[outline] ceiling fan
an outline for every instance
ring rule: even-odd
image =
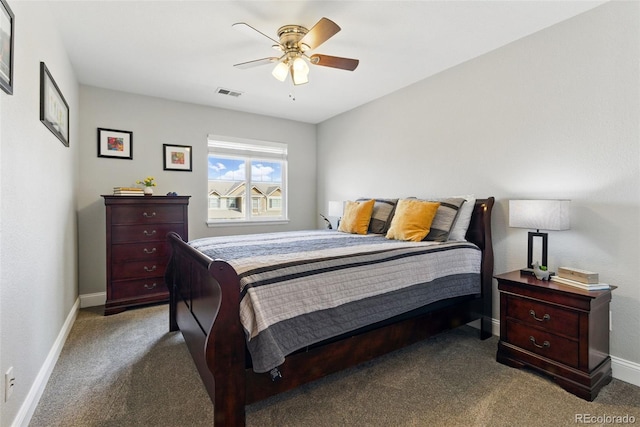
[[[332,21],[323,17],[309,30],[301,25],[286,25],[278,28],[278,41],[251,26],[243,22],[236,23],[232,26],[240,30],[262,35],[275,43],[272,47],[283,54],[278,57],[269,57],[236,64],[234,66],[240,69],[244,69],[267,64],[277,63],[272,72],[273,76],[279,80],[284,82],[289,74],[295,86],[308,83],[309,67],[307,61],[311,64],[352,71],[358,67],[359,60],[355,59],[318,54],[307,55],[307,53],[319,46],[342,29]]]

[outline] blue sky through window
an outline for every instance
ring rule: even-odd
[[[208,157],[208,180],[245,181],[245,160],[241,159],[235,159],[211,156]],[[276,162],[256,160],[251,160],[251,180],[254,182],[267,182],[282,183],[282,166],[280,162]]]

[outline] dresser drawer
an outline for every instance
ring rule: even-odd
[[[508,295],[507,309],[506,316],[520,321],[529,325],[534,325],[553,333],[558,333],[571,338],[579,338],[579,312],[564,309],[545,303],[525,298]]]
[[[184,228],[183,224],[148,224],[144,225],[123,225],[113,226],[111,232],[111,244],[127,243],[129,242],[134,243],[156,241],[165,241],[167,233],[173,231],[182,234]]]
[[[133,298],[142,298],[158,294],[168,293],[163,277],[154,277],[149,279],[137,280],[132,280],[113,282],[111,286],[111,299],[115,300]]]
[[[111,276],[112,280],[116,280],[132,278],[142,278],[158,276],[163,276],[165,272],[168,261],[168,257],[163,258],[156,258],[147,260],[113,263],[111,267]]]
[[[111,224],[135,224],[173,222],[184,222],[183,209],[181,206],[165,206],[157,205],[148,205],[120,206],[112,209],[111,220]]]
[[[111,256],[113,262],[119,262],[137,260],[146,260],[160,258],[168,258],[170,254],[170,245],[165,241],[153,241],[151,242],[142,243],[114,244],[111,248],[112,252]]]
[[[554,334],[513,321],[507,320],[506,335],[506,341],[521,348],[550,359],[575,368],[579,368],[579,342],[558,336]]]

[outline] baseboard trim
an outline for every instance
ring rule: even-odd
[[[80,300],[78,297],[72,307],[48,355],[39,371],[37,376],[25,400],[21,406],[11,426],[14,427],[28,427],[29,424],[46,386],[77,316],[80,304]]]
[[[85,294],[79,296],[80,302],[80,308],[84,308],[97,306],[104,305],[106,301],[106,292],[97,292],[99,293]]]
[[[611,355],[612,365],[612,374],[614,378],[624,381],[636,386],[640,387],[640,364],[623,359]]]

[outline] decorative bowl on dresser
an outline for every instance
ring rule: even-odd
[[[106,208],[106,236],[107,258],[105,315],[119,313],[130,307],[152,303],[169,301],[169,293],[164,282],[164,273],[171,252],[165,235],[172,231],[178,233],[184,240],[188,240],[188,210],[189,196],[117,196],[103,195]]]
[[[611,362],[609,351],[609,304],[614,286],[607,290],[589,291],[551,281],[542,281],[528,275],[521,275],[520,270],[496,276],[500,298],[500,340],[498,344],[497,361],[516,368],[526,367],[548,376],[567,391],[589,401],[594,400],[601,388],[612,380]]]

